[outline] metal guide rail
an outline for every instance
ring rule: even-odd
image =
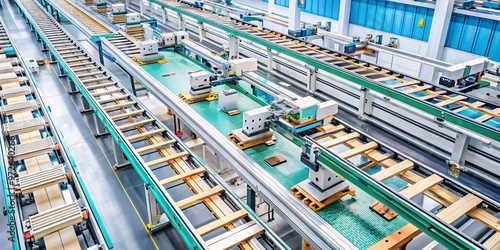
[[[6,148],[2,147],[3,161],[5,165],[2,171],[2,181],[4,185],[4,196],[9,199],[10,208],[8,212],[16,226],[18,235],[13,243],[13,249],[28,249],[39,248],[42,238],[44,249],[85,249],[95,247],[106,249],[112,248],[112,244],[93,205],[79,176],[66,162],[71,159],[64,149],[59,148],[59,135],[52,129],[50,117],[44,116],[45,112],[41,108],[43,104],[32,76],[25,66],[24,61],[20,58],[22,63],[18,69],[2,67],[0,78],[4,80],[0,83],[2,104],[2,129],[6,139],[1,138],[2,143]],[[0,19],[3,35],[9,38]],[[83,238],[86,245],[80,245],[79,238]],[[32,214],[27,219],[22,216],[27,213]],[[78,225],[79,231],[75,231],[73,225]],[[14,50],[18,51],[16,45],[12,43]],[[3,178],[9,175],[9,182]],[[25,75],[17,78],[17,74]]]
[[[394,177],[402,179],[410,185],[398,192],[401,196],[409,200],[419,195],[424,195],[436,202],[436,206],[442,209],[435,215],[446,223],[451,224],[463,216],[467,216],[484,224],[490,236],[482,245],[486,248],[500,244],[500,239],[496,236],[500,231],[500,219],[495,216],[496,211],[486,208],[482,208],[481,204],[486,205],[485,201],[472,194],[458,194],[447,188],[443,178],[435,174],[426,174],[419,170],[419,165],[410,160],[403,157],[372,140],[365,135],[351,129],[338,122],[324,125],[318,129],[319,132],[310,136],[314,140],[320,145],[326,154],[332,154],[345,161],[356,156],[364,156],[368,161],[356,167],[364,171],[377,165],[383,169],[370,176],[379,183]],[[394,249],[405,246],[415,237],[422,232],[415,226],[409,224],[375,244],[369,249]],[[395,218],[398,214],[389,208],[395,204],[384,204],[380,202],[376,202],[369,206],[372,210],[388,220]],[[292,192],[301,199],[313,209],[317,206],[318,202],[298,186],[292,188]],[[335,154],[334,149],[342,144],[347,149]]]
[[[358,59],[329,50],[289,36],[268,30],[260,31],[253,25],[208,11],[195,8],[175,1],[157,0],[147,0],[150,2],[179,13],[193,18],[206,24],[216,27],[236,36],[262,45],[268,48],[292,57],[312,66],[343,78],[419,109],[435,117],[455,124],[493,139],[500,141],[500,134],[498,129],[482,123],[494,117],[500,117],[496,106],[479,102],[474,102],[466,95],[448,90],[439,90],[435,86],[414,80],[404,80],[402,75],[362,62]],[[459,114],[465,107],[483,113],[483,118],[475,120]],[[412,95],[418,92],[426,93],[425,97],[416,97]],[[397,81],[395,85],[386,85],[382,82],[392,82]]]
[[[65,69],[72,83],[76,84],[84,98],[84,107],[93,109],[115,141],[115,146],[119,146],[145,183],[147,191],[151,193],[190,248],[224,249],[238,246],[243,249],[259,249],[268,244],[272,244],[281,249],[286,247],[260,220],[257,216],[246,207],[205,165],[193,160],[191,153],[177,138],[132,95],[102,66],[94,61],[78,44],[54,19],[50,18],[40,5],[30,0],[20,0],[20,7],[49,48],[61,67]],[[203,204],[214,217],[211,222],[195,230],[182,211],[198,204]],[[167,190],[171,187],[180,183],[187,185],[195,194],[174,203]],[[165,167],[171,167],[177,174],[166,178],[158,179],[157,174],[166,171]],[[156,226],[159,221],[152,221],[150,227]],[[223,238],[227,240],[211,240]]]

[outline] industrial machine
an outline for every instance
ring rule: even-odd
[[[190,5],[196,8],[202,8],[204,4],[204,1],[202,0],[182,0],[179,2]]]
[[[172,47],[176,45],[182,44],[182,40],[189,40],[189,34],[185,31],[175,31],[177,32],[164,33],[160,35],[159,44],[162,47]]]
[[[122,23],[126,22],[126,17],[127,11],[125,5],[121,3],[111,4],[111,12],[108,13],[108,16],[112,23]]]
[[[220,91],[218,94],[219,99],[218,104],[218,108],[224,112],[230,115],[235,115],[241,113],[238,109],[238,93],[237,91],[233,89],[229,89],[229,90]]]
[[[478,58],[473,60],[466,62],[454,65],[444,68],[439,80],[440,84],[450,88],[455,87],[464,87],[481,81],[481,77],[482,77],[489,66],[489,60],[486,58]]]

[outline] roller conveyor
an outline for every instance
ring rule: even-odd
[[[49,137],[42,139],[28,142],[19,144],[15,146],[15,151],[14,160],[17,161],[26,159],[50,153],[56,148],[56,146],[51,137]]]
[[[29,0],[20,0],[19,4],[42,38],[47,44],[51,52],[55,54],[60,65],[66,70],[68,75],[78,86],[79,90],[99,116],[109,132],[118,143],[142,179],[151,185],[149,189],[160,202],[163,209],[168,212],[169,219],[178,221],[172,225],[182,232],[183,237],[187,237],[186,244],[194,246],[205,246],[205,242],[194,230],[189,232],[193,227],[183,215],[182,210],[187,209],[197,204],[203,204],[214,215],[215,219],[222,219],[233,214],[232,208],[224,201],[228,198],[232,200],[236,199],[216,180],[214,185],[197,174],[186,176],[181,174],[191,171],[194,163],[190,160],[190,153],[183,147],[179,147],[175,137],[158,120],[142,107],[141,103],[116,81],[115,77],[110,74],[100,65],[87,56],[81,56],[86,53],[54,20],[50,18],[40,6]],[[164,167],[170,167],[179,175],[183,175],[177,181],[186,183],[193,191],[194,195],[177,203],[173,202],[161,183],[150,178],[155,174],[148,168],[160,169]],[[279,241],[274,234],[263,227],[260,219],[251,213],[247,213],[244,217],[224,225],[224,229],[232,231],[237,225],[255,222],[257,226],[261,229],[258,234],[253,234],[240,240],[234,245],[246,249],[260,249],[263,245],[258,239],[265,233],[268,239]],[[143,140],[151,145],[135,149],[128,140]],[[142,160],[139,152],[155,152]],[[59,51],[73,51],[62,57]],[[53,44],[62,40],[66,41],[63,43]],[[50,32],[51,36],[46,36],[45,32]],[[282,248],[282,243],[278,243],[278,248]],[[214,189],[219,191],[214,194]]]
[[[53,167],[30,174],[21,176],[17,178],[17,186],[16,192],[23,194],[28,194],[40,189],[45,188],[58,183],[65,182],[67,179],[64,169],[64,165],[59,165]]]
[[[82,215],[80,207],[77,202],[72,202],[46,211],[29,217],[30,233],[35,239],[39,239],[52,233],[76,224],[82,222]]]
[[[26,95],[31,94],[31,90],[30,88],[26,86],[21,86],[23,87],[18,87],[6,89],[4,90],[0,90],[0,96],[3,100],[4,99],[7,97],[13,97]]]
[[[33,100],[28,100],[30,101],[21,102],[0,106],[0,111],[4,116],[7,115],[11,115],[12,113],[24,110],[28,110],[33,111],[38,109],[38,104]]]
[[[41,116],[37,118],[15,122],[13,122],[7,123],[3,125],[4,134],[9,135],[16,135],[22,133],[27,133],[33,131],[39,130],[45,128],[46,125],[44,120]]]

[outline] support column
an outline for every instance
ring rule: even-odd
[[[268,0],[268,15],[272,14],[275,10],[275,0]]]
[[[232,59],[238,59],[239,57],[239,38],[236,36],[231,34],[230,36],[229,34],[229,58]]]
[[[132,94],[135,96],[137,96],[137,93],[135,85],[134,77],[130,74],[128,74],[130,81]]]
[[[113,170],[117,170],[119,169],[130,165],[130,164],[123,153],[116,141],[112,139],[114,152],[115,162],[116,162],[113,168],[115,169]]]
[[[140,14],[143,15],[144,13],[144,4],[142,0],[139,0]]]
[[[185,30],[185,23],[183,15],[179,13],[176,14],[178,14],[179,30]]]
[[[61,65],[60,64],[59,62],[58,65],[59,73],[58,77],[63,78],[61,77],[65,77],[67,76],[65,71]]]
[[[93,114],[94,118],[94,121],[96,129],[96,134],[95,132],[94,136],[97,137],[108,135],[103,124],[99,119],[95,113]]]
[[[156,201],[155,197],[151,193],[148,188],[149,184],[145,186],[146,198],[146,202],[148,214],[148,218],[149,222],[146,227],[153,233],[158,231],[170,225],[170,222],[163,210]]]
[[[167,11],[163,6],[162,9],[162,14],[161,12],[162,16],[162,21],[165,25],[166,24],[168,20],[168,16]]]
[[[82,96],[81,98],[82,102],[83,110],[79,111],[82,113],[89,112],[93,111],[92,110],[89,103],[86,98]]]
[[[458,132],[456,136],[455,141],[450,159],[447,163],[451,166],[454,166],[460,170],[465,170],[465,158],[467,150],[469,145],[470,139],[470,137],[465,134]]]
[[[348,35],[349,23],[350,18],[351,0],[340,0],[339,14],[337,30],[337,33],[343,35]]]
[[[222,174],[223,168],[223,164],[224,160],[223,159],[220,155],[219,153],[215,153],[216,161],[216,167],[218,174]]]
[[[256,208],[256,196],[255,192],[251,187],[247,185],[247,204],[254,212]]]
[[[198,21],[199,37],[199,42],[201,43],[205,37],[206,35],[204,23],[200,21]]]
[[[67,92],[70,94],[80,93],[79,92],[77,88],[76,85],[71,78],[68,78],[68,82],[70,87],[70,90]],[[82,98],[84,99],[83,96]]]
[[[96,40],[96,43],[98,47],[99,58],[99,62],[103,65],[104,65],[104,56],[102,47],[102,43],[99,39],[97,42]]]
[[[316,80],[317,74],[317,70],[315,67],[308,65],[306,65],[306,67],[309,71],[308,73],[308,77],[307,88],[311,94],[315,92],[317,88]]]
[[[300,30],[300,23],[301,11],[299,7],[298,6],[298,0],[290,0],[289,3],[289,19],[288,26],[289,34],[291,31],[295,31]],[[271,1],[273,0],[269,0]]]
[[[273,66],[272,68],[273,62],[273,54],[271,49],[269,48],[267,48],[268,63],[267,64],[268,78],[271,78],[272,74],[271,73],[273,70]],[[273,0],[269,0],[271,1]]]
[[[447,35],[453,9],[454,4],[454,0],[441,0],[436,2],[435,9],[429,36],[426,54],[427,57],[440,60],[442,57],[445,42]],[[438,83],[438,71],[433,67],[427,66],[423,66],[419,76],[423,79],[434,83]]]

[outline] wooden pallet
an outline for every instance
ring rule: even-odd
[[[338,200],[346,195],[355,196],[355,190],[348,186],[340,191],[325,199],[326,200],[319,201],[299,186],[300,185],[294,185],[290,190],[296,197],[311,209],[316,212],[320,210]]]
[[[218,98],[218,93],[216,92],[211,92],[211,93],[206,95],[202,95],[194,97],[187,91],[188,92],[183,92],[178,95],[182,100],[189,104],[190,104],[203,101],[210,101],[217,100]]]
[[[239,148],[243,150],[249,148],[262,144],[266,144],[272,141],[273,143],[276,139],[272,133],[271,132],[269,136],[260,137],[255,139],[249,138],[243,138],[247,136],[242,134],[241,130],[236,130],[229,133],[228,138]]]

